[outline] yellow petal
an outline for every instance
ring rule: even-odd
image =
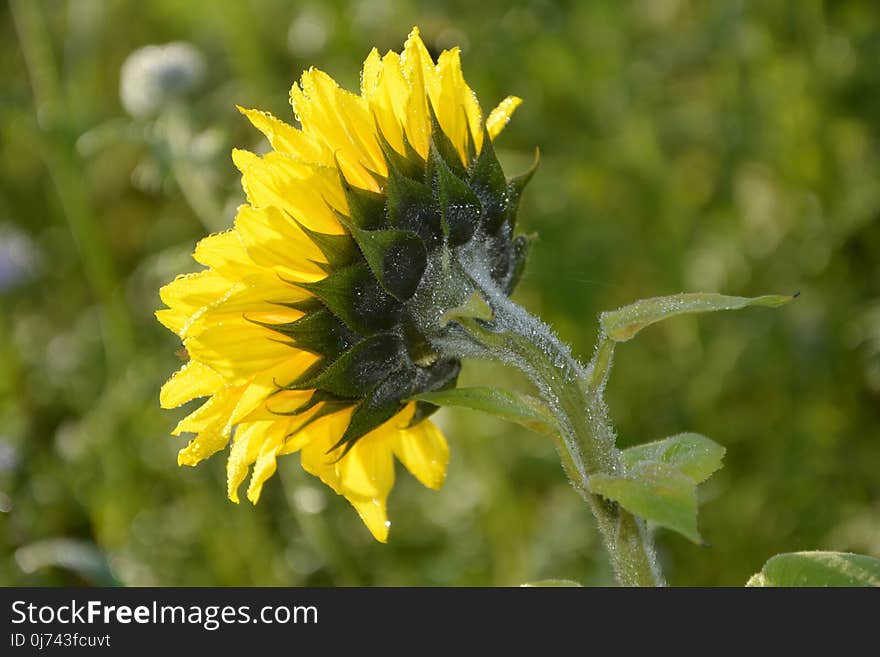
[[[457,48],[442,52],[437,63],[438,87],[428,89],[441,126],[462,154],[466,155],[466,145],[468,140],[473,139],[476,151],[480,152],[482,141],[482,112],[476,96],[464,79],[460,63],[460,56]]]
[[[377,49],[373,47],[364,62],[360,79],[361,91],[362,97],[366,99],[374,93],[378,87],[382,69],[382,64],[381,57]]]
[[[233,153],[233,161],[242,173],[242,184],[250,204],[258,208],[273,206],[288,213],[307,228],[319,232],[337,234],[344,232],[333,212],[334,208],[342,212],[348,210],[338,172],[335,168],[313,166],[298,161],[282,153],[273,152],[261,157],[249,152],[236,149]]]
[[[313,394],[313,390],[283,390],[271,393],[263,403],[258,406],[251,412],[241,419],[241,423],[261,420],[277,420],[280,416],[289,415],[306,403]]]
[[[230,286],[234,283],[241,283],[240,287],[260,288],[265,290],[265,299],[281,302],[292,302],[303,298],[302,292],[287,285],[279,278],[279,268],[289,273],[289,278],[295,278],[298,272],[305,270],[303,276],[309,279],[314,278],[315,266],[307,260],[314,251],[299,252],[299,244],[290,250],[283,267],[274,267],[257,263],[249,252],[240,231],[234,229],[206,237],[197,244],[193,256],[196,261],[209,267],[214,272],[211,276],[219,276],[226,280]]]
[[[206,458],[223,449],[227,445],[230,434],[223,429],[222,423],[218,422],[201,431],[182,449],[178,453],[178,465],[194,466]]]
[[[227,463],[227,492],[229,499],[235,503],[239,503],[238,489],[245,478],[251,464],[257,459],[267,432],[271,427],[274,421],[265,421],[239,425],[236,429],[233,439],[233,443]]]
[[[276,325],[283,325],[292,323],[302,318],[306,313],[295,309],[273,304],[267,304],[265,308],[260,308],[255,311],[248,311],[244,313],[244,319],[248,321],[272,327]]]
[[[235,229],[250,256],[256,264],[274,269],[290,280],[306,282],[323,278],[327,274],[312,261],[326,262],[326,258],[313,242],[303,232],[290,217],[277,208],[270,206],[258,209],[243,204],[239,209],[235,221]]]
[[[307,292],[284,282],[276,275],[264,284],[249,286],[243,283],[230,284],[228,290],[200,308],[186,313],[186,319],[178,329],[178,333],[185,343],[190,339],[199,337],[205,330],[222,328],[231,333],[241,330],[253,332],[254,322],[261,321],[259,317],[292,317],[291,322],[302,315],[298,311],[286,308],[281,304],[298,302],[310,296]],[[280,339],[281,335],[266,333],[268,337]]]
[[[306,162],[327,165],[333,165],[332,155],[322,143],[298,129],[278,119],[268,112],[252,109],[247,109],[237,106],[238,110],[247,117],[252,124],[265,135],[274,150],[292,155]]]
[[[212,270],[208,270],[192,274],[180,275],[173,281],[160,289],[160,298],[170,309],[157,311],[156,316],[165,326],[182,337],[186,326],[193,314],[214,301],[226,294],[232,286],[230,282]]]
[[[291,102],[303,125],[304,131],[327,144],[340,162],[346,164],[344,172],[351,183],[359,187],[380,191],[370,172],[378,173],[384,176],[387,172],[385,161],[375,136],[374,123],[367,103],[360,97],[340,88],[332,78],[320,70],[310,69],[302,74],[300,84],[294,84],[290,93]]]
[[[178,435],[189,432],[197,433],[218,422],[225,419],[224,412],[227,416],[234,406],[242,390],[242,387],[226,387],[216,393],[198,408],[181,420],[172,431],[172,435]]]
[[[279,451],[279,455],[285,455],[294,453],[301,450],[310,440],[309,435],[303,432],[297,433],[294,431],[287,435],[284,443],[282,447]],[[317,408],[305,412],[301,416],[297,416],[297,419],[304,422],[317,412]]]
[[[366,100],[377,127],[382,133],[388,143],[401,154],[404,150],[402,133],[399,120],[394,111],[394,104],[388,100],[388,83],[384,71],[385,64],[377,49],[373,48],[364,62],[364,66],[361,72],[361,97]],[[395,68],[402,81],[403,77],[399,67],[395,64]],[[403,98],[407,97],[404,92]]]
[[[371,74],[365,74],[363,93],[369,104],[378,126],[388,143],[400,154],[405,154],[404,141],[404,125],[406,121],[406,108],[411,91],[401,69],[399,54],[390,51],[381,59],[381,68],[373,84]],[[367,62],[364,69],[367,70]]]
[[[385,176],[387,172],[385,159],[375,135],[375,125],[366,102],[360,97],[340,87],[331,77],[319,70],[312,70],[303,75],[302,80],[304,87],[313,99],[320,99],[316,108],[321,107],[334,109],[340,124],[352,146],[351,157],[355,159],[367,169]]]
[[[242,319],[233,326],[231,322],[224,324],[208,325],[195,337],[188,338],[184,343],[192,359],[202,361],[223,377],[226,382],[235,385],[247,384],[253,374],[267,369],[286,359],[292,355],[292,347],[288,344],[283,343],[283,338],[273,331],[253,324]]]
[[[208,396],[219,390],[223,384],[222,378],[207,366],[197,361],[189,361],[178,370],[162,387],[160,393],[160,403],[163,409],[174,408],[198,397]]]
[[[230,437],[230,432],[226,425],[226,419],[241,392],[241,388],[227,388],[212,397],[196,411],[180,422],[172,433],[177,436],[182,432],[196,432],[196,436],[191,440],[189,444],[178,453],[178,464],[192,466],[225,447]]]
[[[449,457],[449,450],[447,442],[438,428],[430,420],[426,420],[413,427],[397,432],[394,439],[393,448],[395,455],[414,476],[424,485],[435,490],[441,487],[445,479]]]
[[[418,28],[414,27],[404,45],[404,50],[400,60],[402,72],[411,89],[406,108],[406,132],[411,145],[423,158],[427,158],[430,138],[430,119],[428,111],[428,98],[439,96],[439,79],[431,57],[420,37]]]
[[[327,453],[344,433],[348,425],[353,408],[348,408],[323,417],[310,424],[295,436],[305,443],[301,449],[301,464],[306,471],[319,478],[336,492],[340,494],[340,479],[336,461],[339,456]]]
[[[253,380],[247,384],[228,421],[231,426],[243,420],[266,402],[270,396],[278,390],[280,386],[288,385],[303,373],[316,361],[318,357],[308,352],[297,350],[290,350],[291,355],[278,364],[254,376]]]
[[[376,540],[382,543],[387,542],[390,525],[387,516],[387,510],[386,499],[372,498],[374,499],[348,498],[349,501],[356,510],[361,518]]]
[[[154,312],[154,315],[161,324],[179,336],[182,328],[186,323],[188,319],[188,314],[180,310],[166,309],[162,309]]]
[[[277,455],[282,446],[284,438],[283,425],[288,423],[277,422],[272,424],[271,430],[267,431],[257,459],[256,460],[247,493],[247,497],[252,504],[256,504],[259,499],[263,485],[275,472],[277,468]]]
[[[464,85],[460,91],[460,95],[469,131],[470,136],[474,143],[475,150],[477,153],[481,152],[483,139],[482,112],[476,97],[467,85]]]
[[[233,229],[223,232],[210,235],[198,241],[192,257],[199,263],[212,268],[221,274],[225,274],[230,280],[236,280],[240,277],[242,268],[249,269],[253,268],[254,264],[250,259],[238,234]]]
[[[442,130],[456,148],[463,164],[467,164],[468,152],[468,144],[471,138],[469,126],[462,99],[462,90],[467,88],[461,71],[459,51],[455,48],[449,51],[442,52],[439,58],[437,67],[440,80],[440,86],[437,98],[432,100],[434,109]]]
[[[338,470],[343,494],[349,497],[378,498],[385,499],[394,484],[394,467],[392,445],[395,431],[378,432],[374,431],[358,440],[345,456],[338,461]]]
[[[493,140],[506,126],[511,116],[516,109],[522,102],[521,98],[514,96],[508,96],[490,113],[486,121],[486,128],[488,133]]]

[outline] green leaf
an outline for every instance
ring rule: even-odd
[[[615,501],[628,511],[656,524],[678,532],[697,543],[702,543],[697,527],[697,504],[695,483],[670,464],[657,462],[638,462],[622,476],[599,473],[590,475],[589,484],[591,492]]]
[[[532,582],[529,582],[519,585],[524,588],[539,587],[582,587],[583,585],[576,581],[564,579],[546,579]]]
[[[777,555],[768,560],[760,572],[751,577],[745,586],[755,587],[880,587],[880,559],[845,552],[805,551]]]
[[[540,401],[530,396],[507,390],[479,387],[471,387],[421,393],[411,399],[429,402],[439,406],[456,406],[482,411],[503,419],[517,423],[539,433],[550,434],[556,432],[554,421],[550,412]]]
[[[751,306],[779,307],[791,301],[797,296],[768,295],[750,298],[723,295],[714,293],[686,293],[682,294],[639,300],[615,311],[605,312],[600,315],[600,324],[605,333],[614,341],[621,342],[630,340],[642,329],[661,320],[678,315],[740,309]]]
[[[621,452],[621,459],[628,471],[634,468],[641,462],[657,462],[669,465],[688,478],[695,484],[705,481],[722,466],[722,460],[726,450],[707,437],[693,433],[682,433],[665,439],[628,448]]]

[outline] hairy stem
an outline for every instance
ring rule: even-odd
[[[590,475],[597,472],[614,473],[621,470],[619,451],[615,445],[615,436],[602,395],[613,355],[613,343],[602,335],[590,366],[585,367],[573,357],[568,347],[544,324],[512,301],[483,276],[472,278],[494,312],[494,317],[489,323],[468,317],[458,320],[464,330],[457,336],[444,340],[444,349],[455,351],[462,357],[475,357],[498,361],[515,367],[525,373],[538,389],[540,396],[554,414],[560,434],[557,444],[563,466],[573,486],[587,503],[595,516],[617,578],[623,586],[662,586],[664,582],[655,555],[651,537],[643,520],[632,515],[617,504],[590,492]]]

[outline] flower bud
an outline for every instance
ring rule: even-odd
[[[184,42],[174,42],[164,45],[148,45],[132,52],[123,63],[120,72],[120,98],[123,106],[132,117],[142,119],[156,115],[169,101],[184,96],[196,88],[204,79],[206,66],[203,55],[191,44]]]

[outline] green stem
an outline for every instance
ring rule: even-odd
[[[172,173],[184,198],[203,225],[209,232],[216,232],[222,229],[224,222],[224,212],[213,191],[202,169],[193,163],[191,151],[194,139],[187,108],[177,103],[171,103],[165,110],[155,123],[155,127],[169,151],[169,159]]]
[[[82,166],[75,153],[74,136],[78,131],[71,124],[51,50],[51,43],[38,3],[13,0],[10,7],[33,93],[35,114],[39,125],[41,153],[47,170],[61,202],[64,216],[78,252],[83,270],[94,297],[98,301],[105,349],[112,370],[126,365],[134,344],[134,332],[109,249],[83,181]]]
[[[537,387],[542,398],[554,414],[560,431],[558,446],[563,466],[574,487],[590,507],[596,519],[616,576],[623,586],[660,586],[664,583],[645,522],[614,503],[590,492],[590,475],[595,472],[614,473],[622,469],[615,441],[615,436],[602,395],[613,355],[613,343],[602,335],[591,365],[583,367],[547,326],[512,302],[492,285],[477,284],[495,313],[491,323],[465,317],[457,321],[466,329],[469,347],[459,342],[460,355],[482,357],[512,365],[525,373]]]

